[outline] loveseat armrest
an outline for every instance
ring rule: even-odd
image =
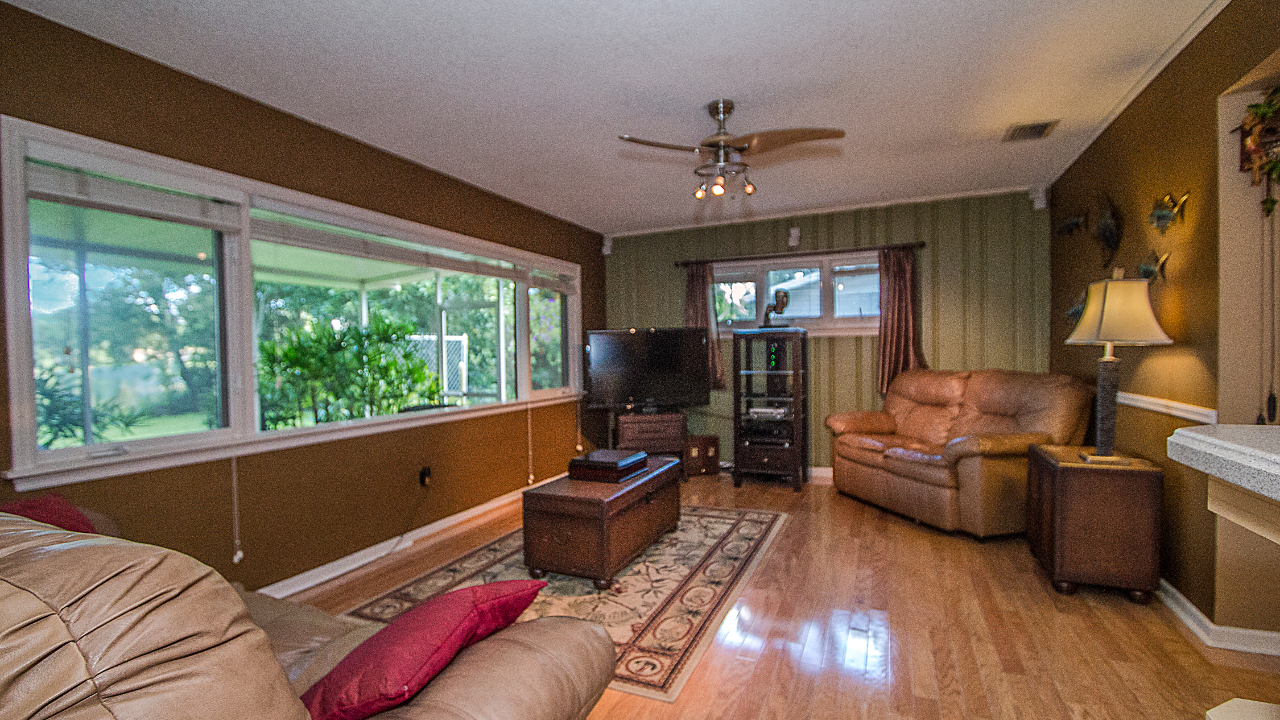
[[[886,435],[896,434],[897,428],[895,419],[890,415],[882,411],[855,411],[828,415],[825,423],[835,436],[854,432],[867,434]]]
[[[1049,443],[1051,439],[1048,433],[991,433],[963,436],[952,439],[944,446],[942,456],[947,462],[954,462],[964,457],[973,456],[997,456],[1026,455],[1030,445]]]
[[[615,645],[603,627],[577,618],[550,616],[514,624],[463,650],[424,689],[406,703],[372,716],[370,720],[493,720],[513,718],[524,720],[581,720],[589,714],[613,678],[616,659]]]

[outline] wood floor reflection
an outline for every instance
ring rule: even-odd
[[[674,704],[608,690],[589,718],[753,719],[758,718],[975,718],[1036,720],[1162,718],[1203,719],[1205,711],[1236,696],[1280,704],[1280,659],[1208,650],[1186,636],[1180,622],[1157,601],[1147,606],[1133,605],[1119,592],[1087,587],[1072,597],[1054,593],[1020,537],[978,541],[939,532],[839,495],[830,485],[809,484],[798,494],[781,485],[748,482],[736,490],[727,476],[694,478],[682,488],[685,504],[768,509],[789,513],[788,521]],[[341,612],[520,524],[517,506],[442,540],[424,544],[294,597],[331,612]]]

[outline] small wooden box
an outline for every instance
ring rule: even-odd
[[[681,413],[670,413],[650,414],[637,413],[617,416],[617,448],[628,450],[643,450],[651,454],[661,454],[682,455],[685,449],[687,426],[686,417]]]
[[[720,457],[719,446],[719,437],[712,435],[690,435],[688,439],[684,456],[686,475],[718,474]]]
[[[531,576],[539,577],[552,572],[589,578],[602,590],[610,587],[617,573],[665,533],[676,530],[680,513],[680,484],[683,477],[682,464],[678,458],[653,456],[647,458],[647,471],[638,474],[637,479],[615,484],[562,478],[523,492],[524,560]]]

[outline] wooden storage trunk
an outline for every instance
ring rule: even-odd
[[[648,470],[637,479],[624,483],[606,483],[563,478],[523,492],[524,557],[531,576],[540,577],[550,572],[591,578],[600,589],[610,588],[617,573],[662,535],[677,528],[680,510],[680,483],[684,476],[680,459],[664,456],[647,458]]]

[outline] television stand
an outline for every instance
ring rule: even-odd
[[[642,412],[638,413],[622,414],[617,416],[617,437],[616,448],[622,450],[641,450],[653,454],[673,455],[683,457],[687,442],[687,420],[682,412]]]

